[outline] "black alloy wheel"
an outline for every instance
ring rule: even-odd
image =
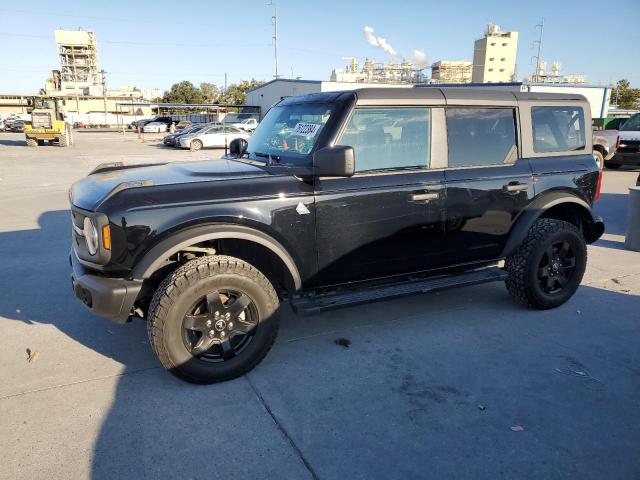
[[[576,256],[569,242],[567,241],[559,241],[548,246],[541,259],[538,268],[538,282],[540,287],[545,294],[553,294],[560,293],[565,286],[571,281],[576,268]]]
[[[218,362],[232,359],[243,351],[251,341],[258,326],[258,317],[255,305],[250,297],[245,293],[224,289],[209,292],[205,297],[200,298],[192,308],[184,316],[182,324],[185,345],[192,355],[200,360],[210,362]]]

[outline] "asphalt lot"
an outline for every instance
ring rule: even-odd
[[[286,310],[278,342],[259,368],[238,380],[211,386],[193,386],[177,380],[162,369],[149,348],[144,322],[117,325],[91,315],[71,295],[68,270],[69,226],[67,199],[68,186],[103,161],[143,162],[213,158],[221,153],[209,150],[194,152],[165,149],[152,140],[142,145],[133,134],[77,133],[74,148],[46,146],[28,150],[19,134],[0,133],[0,418],[0,479],[153,478],[269,478],[286,479],[451,478],[640,479],[640,253],[624,250],[627,188],[635,183],[637,170],[605,171],[602,199],[596,207],[607,223],[607,234],[589,249],[589,264],[583,284],[571,301],[556,310],[541,312],[524,309],[512,302],[502,284],[491,284],[388,301],[299,319]],[[335,344],[337,338],[350,339],[350,349]]]

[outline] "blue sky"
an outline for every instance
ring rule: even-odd
[[[489,20],[499,24],[505,29],[520,32],[517,71],[522,76],[532,73],[533,42],[539,33],[534,27],[544,16],[545,26],[542,57],[550,61],[561,60],[564,73],[584,73],[591,84],[608,83],[627,77],[635,87],[640,86],[640,29],[636,26],[640,16],[640,0],[618,0],[614,2],[539,0],[535,2],[511,1],[347,1],[329,0],[304,2],[292,0],[277,0],[280,40],[280,74],[287,77],[298,76],[307,79],[328,79],[333,67],[343,67],[346,56],[373,57],[380,61],[389,60],[388,55],[365,42],[363,27],[369,25],[400,54],[410,58],[414,49],[425,51],[428,63],[439,60],[472,60],[474,39],[481,37]],[[226,71],[230,83],[251,78],[266,80],[273,78],[274,69],[271,20],[272,8],[263,0],[192,1],[174,2],[156,1],[62,2],[20,2],[0,0],[0,41],[3,46],[0,70],[0,93],[33,93],[43,86],[48,70],[59,67],[52,30],[61,28],[93,30],[97,34],[100,67],[106,69],[109,89],[130,83],[143,88],[168,89],[172,83],[183,80],[223,84]]]

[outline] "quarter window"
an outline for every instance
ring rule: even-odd
[[[338,144],[352,146],[355,154],[355,172],[360,172],[389,169],[424,168],[429,167],[430,145],[430,108],[361,108],[354,111]]]
[[[448,137],[449,167],[481,166],[513,163],[517,157],[516,134],[514,109],[505,108],[447,108],[446,115]]]
[[[532,107],[533,146],[536,153],[543,153],[569,151],[581,150],[585,148],[585,126],[583,109],[579,107]]]

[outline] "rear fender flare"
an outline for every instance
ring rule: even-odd
[[[553,207],[563,204],[571,205],[578,209],[586,220],[586,224],[583,226],[585,230],[585,236],[588,243],[592,243],[600,237],[604,231],[604,225],[601,219],[593,216],[590,205],[582,199],[574,195],[563,192],[554,192],[538,198],[529,204],[516,220],[500,257],[505,258],[514,252],[525,239],[529,230],[536,220]]]
[[[199,226],[180,231],[160,242],[147,252],[134,268],[131,275],[135,279],[147,279],[163,266],[168,258],[186,247],[209,240],[226,239],[238,239],[252,241],[267,248],[279,257],[290,273],[296,290],[300,289],[302,285],[301,277],[295,262],[285,248],[276,240],[263,232],[252,228],[236,225],[208,225]]]

